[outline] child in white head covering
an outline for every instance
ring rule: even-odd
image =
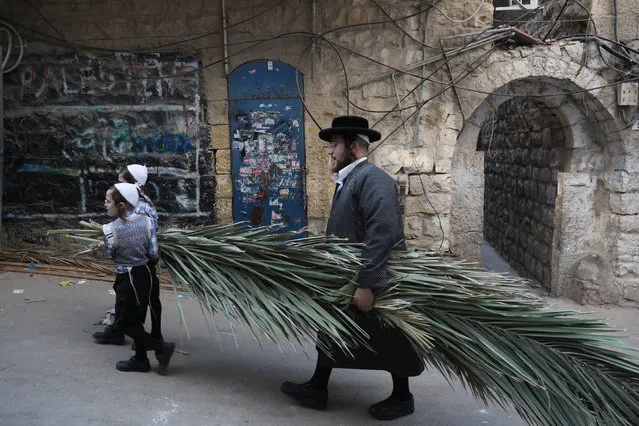
[[[158,257],[157,222],[150,217],[134,213],[135,207],[139,200],[138,188],[134,184],[124,183],[117,183],[106,192],[105,205],[109,216],[117,218],[112,222],[103,226],[104,244],[105,255],[114,260],[116,279],[113,287],[116,293],[115,314],[114,324],[103,332],[94,333],[93,336],[98,343],[124,343],[124,334],[130,336],[136,344],[136,354],[128,360],[118,362],[116,368],[121,371],[131,371],[146,372],[150,371],[150,364],[146,353],[147,347],[154,349],[159,365],[158,370],[162,375],[166,370],[176,345],[155,338],[143,329],[153,281],[153,276],[148,265],[149,261]]]
[[[157,221],[158,216],[152,200],[144,193],[144,187],[148,178],[148,170],[146,166],[135,164],[131,164],[121,171],[118,176],[119,182],[135,184],[139,190],[140,199],[136,205],[136,213],[146,215]]]

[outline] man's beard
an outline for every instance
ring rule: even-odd
[[[335,166],[332,171],[333,173],[337,173],[338,172],[349,165],[355,161],[355,159],[352,153],[345,159],[343,160],[337,160]]]

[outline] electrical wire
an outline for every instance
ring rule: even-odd
[[[625,45],[624,44],[596,34],[574,34],[559,38],[556,40],[573,39],[580,40],[593,39],[597,39],[611,43],[627,49],[627,50],[636,54],[639,54],[639,50],[637,50]]]
[[[3,31],[7,33],[8,41],[8,47],[6,55],[2,61],[2,73],[5,74],[10,72],[17,68],[23,57],[24,51],[24,45],[22,37],[19,33],[12,25],[5,21],[0,19],[0,24],[8,28],[0,28]],[[6,65],[9,61],[12,50],[13,44],[13,36],[14,34],[19,45],[19,52],[18,57],[15,62],[11,67],[5,69]]]
[[[147,79],[163,79],[187,75],[195,72],[223,61],[229,57],[239,54],[254,47],[263,42],[291,35],[292,34],[284,34],[260,41],[232,55],[229,55],[225,58],[189,71],[173,75],[167,75],[159,77],[149,76],[140,76],[140,78]],[[339,58],[344,71],[345,81],[347,86],[346,93],[348,93],[348,76],[344,62],[341,56],[332,42],[328,41],[325,36],[330,33],[346,28],[351,28],[355,26],[379,24],[379,21],[374,23],[354,24],[329,30],[316,37],[328,42],[335,51]],[[93,62],[97,62],[104,68],[125,76],[133,76],[133,74],[123,72],[117,69],[100,64],[99,62],[80,51],[75,44],[66,39],[57,28],[56,28],[36,9],[41,16],[54,30],[64,40],[72,46],[82,55]],[[305,109],[311,118],[321,130],[321,127],[304,102],[303,97],[300,92],[299,81],[296,81],[298,88],[298,92]],[[417,12],[397,19],[391,19],[390,21],[394,22],[414,16],[424,12],[424,9]],[[301,35],[312,36],[308,33],[298,32],[294,35]],[[351,103],[347,103],[347,115],[348,113],[348,106]],[[36,8],[27,0],[30,6]],[[350,101],[347,95],[347,100]]]
[[[422,82],[429,81],[440,84],[447,84],[447,83],[435,80],[432,79],[432,76],[443,67],[447,64],[445,62],[441,64],[436,68],[427,76],[425,77],[421,75],[408,72],[389,65],[375,59],[362,54],[345,46],[332,42],[331,43],[356,55],[364,58],[374,63],[393,70],[398,73],[417,78]],[[468,42],[462,47],[457,49],[456,51],[449,59],[455,58],[463,53],[466,46],[469,46],[479,38],[486,30],[477,35],[474,39]],[[352,103],[350,104],[363,111],[374,113],[381,113],[388,112],[388,110],[377,111],[364,108]],[[499,41],[504,40],[508,37],[497,37],[491,40],[494,41]],[[411,93],[419,87],[419,85],[408,92]],[[402,109],[409,109],[416,106],[409,106]],[[394,109],[389,112],[400,111],[400,109]],[[402,100],[406,99],[406,95]]]
[[[188,38],[173,42],[158,45],[152,48],[144,49],[126,49],[130,53],[158,53],[159,50],[164,48],[199,40],[208,37],[212,35],[221,34],[225,29],[229,29],[240,25],[250,21],[254,20],[284,3],[288,0],[281,0],[276,3],[257,13],[239,22],[227,25],[225,28],[208,32],[197,36]],[[69,44],[89,50],[94,50],[116,52],[121,52],[122,50],[104,48],[95,46],[89,46],[72,43],[64,37],[33,5],[30,0],[25,0],[30,6],[36,10],[42,19],[60,36],[59,40]],[[44,33],[31,29],[28,30],[37,32],[43,35],[52,37]]]
[[[542,98],[585,93],[599,90],[611,87],[616,86],[620,83],[627,82],[635,82],[639,81],[639,76],[633,76],[632,78],[585,89],[581,89],[566,91],[557,90],[557,92],[541,94],[520,94],[500,93],[496,91],[492,92],[489,92],[457,85],[457,89],[476,93],[491,95],[498,97],[523,98]]]
[[[460,133],[463,131],[466,119],[463,107],[461,101],[460,97],[454,84],[452,89],[458,105],[462,118],[462,130],[461,128]],[[450,61],[446,54],[443,43],[443,38],[440,38],[439,41],[442,53],[443,57],[444,56],[446,68],[448,72],[451,84],[453,80],[452,70],[450,66]],[[482,4],[483,6],[483,1]]]
[[[405,35],[410,39],[415,42],[424,47],[437,51],[438,48],[429,45],[415,38],[396,22],[391,19],[393,19],[387,11],[375,0],[370,0],[388,19],[392,21],[393,24]],[[439,4],[442,0],[437,0],[434,4]]]
[[[144,76],[131,73],[127,73],[112,67],[103,64],[99,61],[83,52],[79,47],[69,40],[65,38],[63,34],[31,3],[31,0],[25,0],[41,17],[63,40],[74,48],[78,54],[88,60],[92,63],[117,74],[133,78],[148,80],[154,80],[176,78],[199,72],[203,69],[210,67],[224,61],[233,56],[237,55],[258,45],[264,42],[258,42],[232,55],[228,55],[221,59],[185,72],[162,76]],[[266,41],[277,38],[284,37],[297,33],[285,33],[270,39],[266,39]]]
[[[70,45],[76,49],[82,47],[88,50],[96,50],[120,53],[123,49],[111,49],[93,46],[88,46],[72,42],[63,36],[41,13],[29,0],[25,0],[39,15],[60,37],[55,37],[30,28],[20,24],[21,27],[30,31],[66,44]],[[327,31],[324,35],[334,32],[357,27],[383,24],[391,22],[396,22],[408,19],[426,12],[431,9],[429,4],[429,6],[414,13],[390,20],[353,24],[341,26]],[[146,49],[124,49],[128,52],[133,53],[165,53],[157,50],[165,47],[184,43],[220,33],[220,29],[199,36]],[[227,29],[238,25],[256,17],[266,12],[264,11],[238,23],[227,26]],[[199,48],[198,50],[224,47],[224,44]],[[267,10],[270,10],[283,2],[281,1]],[[270,40],[274,38],[269,38],[265,39],[259,39],[256,41],[265,40]],[[168,51],[169,54],[176,51]],[[183,51],[181,49],[176,52]]]
[[[452,22],[457,23],[463,23],[468,21],[475,17],[476,14],[480,11],[483,6],[486,0],[482,0],[480,4],[473,14],[466,18],[461,20],[454,19],[448,16],[440,9],[435,5],[437,4],[433,4],[433,8],[437,10],[442,16]]]
[[[35,10],[38,14],[59,36],[59,37],[76,50],[78,54],[93,63],[115,73],[133,78],[149,80],[158,79],[166,79],[175,78],[194,73],[223,61],[231,57],[248,50],[264,42],[269,41],[293,34],[313,34],[306,32],[294,32],[282,34],[257,42],[253,45],[220,60],[196,68],[183,73],[161,76],[145,76],[128,73],[121,71],[115,68],[104,65],[98,60],[88,55],[79,48],[79,46],[67,39],[33,4],[30,0],[25,0],[29,6]],[[421,14],[430,9],[430,4],[429,7],[420,10],[414,13],[398,18],[391,20],[362,23],[347,25],[328,30],[321,34],[313,36],[323,37],[334,32],[357,27],[376,25],[391,22],[395,22],[407,19]]]
[[[462,80],[473,72],[486,61],[491,54],[496,50],[497,46],[495,46],[475,60],[476,65],[467,67],[461,72],[458,75],[452,82],[424,101],[418,107],[409,117],[402,121],[409,121],[421,108],[434,99],[438,97],[453,86],[458,81]],[[385,143],[398,129],[402,127],[404,123],[402,122],[396,127],[370,151],[369,154],[373,152]]]
[[[162,48],[167,47],[198,40],[205,38],[211,35],[218,34],[222,33],[224,31],[242,24],[253,20],[274,9],[282,4],[288,0],[281,0],[276,3],[262,11],[243,20],[236,23],[227,25],[220,30],[218,30],[203,34],[202,35],[187,39],[176,42],[169,43],[162,45],[154,47],[157,48]]]
[[[423,13],[425,10],[420,11],[407,17],[393,19],[374,0],[371,1],[390,19],[384,21],[380,21],[350,25],[334,28],[321,34],[316,34],[302,31],[296,32],[286,33],[263,39],[234,43],[233,45],[242,44],[252,44],[250,46],[224,58],[185,73],[180,73],[173,76],[163,76],[158,78],[164,79],[183,76],[192,73],[197,72],[203,69],[221,62],[224,60],[244,52],[266,42],[288,37],[309,37],[314,41],[319,40],[325,42],[334,50],[337,55],[343,71],[346,85],[345,94],[347,101],[347,114],[349,114],[348,104],[357,107],[350,99],[348,94],[350,90],[348,80],[348,72],[343,57],[337,48],[340,48],[384,66],[406,75],[412,76],[420,79],[421,81],[414,89],[409,92],[408,96],[427,81],[434,82],[431,78],[434,73],[427,77],[402,71],[374,59],[361,54],[345,46],[340,45],[327,39],[326,36],[334,32],[356,27],[377,25],[387,23],[394,23],[403,33],[407,35],[414,41],[427,48],[436,49],[415,39],[397,24],[398,21]],[[482,56],[480,63],[475,66],[471,69],[467,69],[453,78],[450,66],[450,60],[460,56],[463,52],[457,52],[449,57],[441,44],[444,63],[440,65],[439,69],[444,66],[448,67],[451,81],[444,86],[440,91],[427,99],[417,104],[408,107],[384,111],[388,114],[410,108],[417,108],[414,112],[392,131],[369,152],[372,153],[384,143],[409,120],[420,111],[423,106],[443,93],[450,88],[454,90],[463,90],[495,96],[507,96],[511,98],[519,97],[536,98],[548,96],[555,96],[558,94],[574,94],[592,91],[618,84],[618,82],[597,87],[586,89],[571,91],[558,91],[557,93],[540,95],[528,94],[521,94],[517,95],[509,94],[502,94],[495,92],[490,92],[462,87],[458,83],[464,79],[483,64],[483,63],[498,46],[495,46]],[[192,38],[157,46],[154,50],[145,52],[157,52],[157,49],[166,47],[173,46],[200,39],[220,32],[216,31]],[[633,59],[609,48],[605,45],[600,46],[609,53],[625,61]],[[42,16],[49,25],[61,36],[60,40],[74,47],[77,51],[80,46],[65,39],[63,35],[52,26],[51,23]],[[444,14],[436,7],[435,8],[447,18],[454,22],[463,22],[472,19],[479,11],[484,4],[484,0],[482,0],[482,4],[478,8],[470,17],[462,21],[452,19]],[[139,76],[122,72],[116,69],[111,69],[114,71],[129,77],[134,78],[149,79],[153,77]],[[301,90],[298,78],[298,74],[296,74],[296,83],[298,87],[298,92],[303,103]],[[304,103],[304,108],[311,117],[317,126],[321,128]],[[309,47],[306,47],[300,55],[300,62],[298,62],[298,69],[302,59]],[[260,15],[283,3],[283,0],[259,14]],[[109,69],[109,67],[105,67],[97,61],[87,55],[82,55],[106,68],[104,69]],[[595,23],[589,13],[589,18],[596,33]],[[241,24],[247,20],[228,26],[225,29]],[[561,15],[561,11],[559,15],[554,21],[552,30]],[[425,194],[426,194],[421,174],[420,181]],[[637,77],[634,77],[625,81],[637,81]],[[440,220],[440,228],[444,236],[444,231]],[[618,40],[616,44],[626,48]],[[435,5],[430,5],[426,10],[430,10]],[[587,35],[589,37],[596,37],[602,39],[599,36]],[[443,246],[444,240],[441,241],[440,248]],[[106,50],[108,49],[92,48],[98,50]],[[563,4],[565,9],[567,1]],[[226,46],[233,44],[227,42]],[[29,0],[26,1],[33,7]],[[369,111],[372,112],[383,112],[381,111]],[[434,210],[432,203],[428,200]],[[436,83],[443,84],[441,81]],[[574,1],[582,6],[579,2]],[[626,117],[623,116],[624,122]]]
[[[457,89],[499,97],[500,96],[512,98],[537,98],[554,97],[560,95],[564,95],[579,94],[619,85],[619,82],[611,83],[587,89],[583,89],[568,91],[558,91],[553,93],[539,94],[535,94],[531,93],[527,94],[515,94],[483,91],[476,89],[467,88],[457,85],[457,82],[464,78],[480,66],[476,66],[470,71],[467,74],[457,78],[450,84],[423,102],[416,111],[411,114],[405,121],[410,120],[413,115],[427,103],[440,95],[454,85],[456,85]],[[402,127],[403,123],[399,123],[401,124],[394,128],[389,135],[388,135],[373,148],[370,152],[372,152],[378,148],[393,134],[400,128]],[[639,77],[634,77],[631,79],[626,80],[623,82],[635,82],[639,81]],[[482,61],[482,64],[487,58],[486,56]],[[494,51],[494,47],[490,52]]]
[[[614,16],[613,24],[613,28],[615,40],[618,44],[620,42],[619,33],[618,12],[618,0],[613,0],[613,18]]]
[[[400,21],[420,14],[430,9],[430,4],[429,7],[403,17],[384,21],[379,21],[348,25],[331,29],[319,35],[308,32],[301,31],[281,34],[271,37],[255,41],[252,45],[233,54],[228,56],[229,58],[235,56],[266,42],[287,37],[314,37],[329,41],[324,37],[331,33],[345,29],[364,26],[368,26]],[[101,66],[106,69],[125,76],[133,78],[148,79],[165,79],[181,77],[201,70],[219,63],[228,58],[224,58],[183,73],[158,77],[152,76],[140,76],[130,73],[126,73],[114,68],[104,65],[80,51],[84,57]],[[370,58],[344,46],[340,46],[333,42],[331,42],[334,48],[338,46],[351,52],[392,69],[398,72],[418,78],[424,81],[428,80],[419,75],[399,70],[393,67]],[[33,5],[30,0],[26,0],[29,5],[34,8],[51,27],[61,36],[61,40],[75,48],[78,46],[67,40]],[[611,86],[612,84],[595,88],[585,89],[567,92],[559,92],[556,94],[573,94],[591,91]],[[479,90],[468,88],[455,84],[456,89],[486,94],[491,94],[491,93]],[[571,0],[586,10],[587,10],[578,0]],[[591,17],[589,17],[594,29],[596,30],[595,24]],[[517,97],[517,95],[508,94],[503,96]],[[537,95],[538,96],[554,96],[553,94]],[[606,38],[587,34],[586,36],[593,37]],[[637,81],[634,78],[625,81]],[[497,92],[492,95],[501,96]],[[522,97],[530,97],[530,95],[522,95]],[[409,108],[421,107],[419,106],[410,106]],[[636,52],[633,48],[629,50]]]
[[[564,3],[556,18],[550,28],[542,39],[545,42],[548,37],[556,25],[563,14],[568,4],[568,0],[564,0]]]
[[[75,45],[86,50],[92,50],[113,53],[122,53],[123,51],[134,54],[154,53],[183,53],[186,49],[181,49],[162,51],[148,49],[142,50],[116,49],[82,45],[83,44],[77,44]],[[42,35],[38,36],[31,35],[32,39],[43,42],[63,46],[67,46],[69,45],[68,41],[58,37],[51,36],[18,23],[12,22],[12,24],[27,31]],[[228,47],[244,45],[254,43],[267,42],[273,40],[280,35],[276,35],[276,36],[264,38],[260,38],[226,43],[227,48]],[[219,49],[225,47],[224,43],[214,45],[210,45],[194,48],[192,50],[202,51],[212,49]]]
[[[436,81],[431,78],[438,70],[442,68],[446,64],[442,64],[431,72],[428,76],[424,77],[419,75],[418,78],[422,79],[421,83],[410,91],[402,100],[406,99],[409,95],[426,81],[431,81],[439,84],[446,85],[447,83]],[[375,122],[372,127],[375,127],[391,113],[397,110],[398,104],[391,110],[385,111],[385,115]],[[485,29],[485,30],[475,35],[474,39],[465,44],[468,45],[478,38],[483,34],[487,32],[490,29]],[[461,53],[463,49],[459,49],[459,53]]]

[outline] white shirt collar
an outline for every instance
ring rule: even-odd
[[[339,185],[337,189],[338,191],[341,190],[344,181],[350,172],[359,164],[367,159],[367,157],[362,157],[340,170],[336,173],[334,173],[333,178],[334,182]]]

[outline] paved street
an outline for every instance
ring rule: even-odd
[[[241,327],[234,338],[224,318],[219,320],[220,335],[209,329],[196,301],[188,296],[180,297],[191,339],[180,326],[175,295],[170,291],[163,291],[165,339],[176,341],[183,354],[176,352],[167,377],[152,373],[125,373],[115,370],[115,363],[132,355],[129,346],[103,346],[95,344],[89,334],[104,327],[93,324],[102,319],[113,302],[113,296],[109,295],[110,283],[93,281],[63,287],[58,284],[67,278],[41,275],[0,273],[0,336],[3,342],[0,351],[0,425],[152,424],[165,425],[226,425],[249,424],[270,425],[375,424],[367,413],[368,405],[386,397],[390,390],[390,379],[386,373],[339,370],[334,371],[329,390],[329,409],[322,413],[300,407],[279,392],[279,383],[284,380],[304,380],[311,374],[315,361],[314,349],[309,345],[309,355],[265,341],[262,348]],[[416,402],[416,414],[394,423],[423,425],[524,425],[519,417],[498,407],[481,405],[458,384],[449,385],[438,372],[428,371],[411,382]],[[635,334],[631,342],[637,346],[639,325],[635,309],[597,309],[598,314],[621,326],[625,326]],[[562,307],[578,308],[569,302],[555,301]],[[157,365],[150,352],[153,369]]]

